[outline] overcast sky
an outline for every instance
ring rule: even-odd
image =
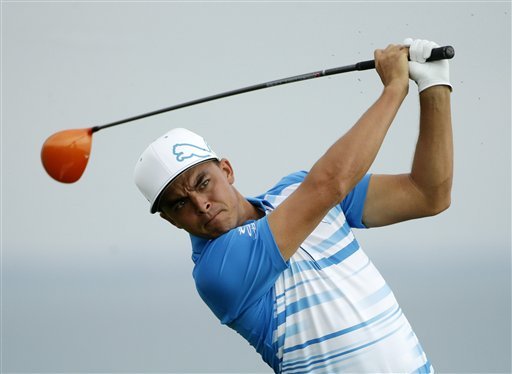
[[[46,176],[40,161],[40,147],[48,136],[60,130],[94,126],[201,97],[267,81],[372,59],[374,50],[408,37],[429,39],[455,48],[457,54],[451,62],[452,100],[455,147],[455,175],[451,208],[440,216],[355,233],[361,244],[389,283],[435,368],[441,372],[510,372],[511,242],[511,2],[38,2],[2,1],[1,198],[1,372],[271,372],[257,354],[241,337],[218,322],[197,295],[191,275],[189,236],[150,214],[148,204],[133,184],[133,166],[148,143],[173,127],[187,127],[203,135],[218,154],[231,160],[236,172],[236,185],[245,196],[260,194],[286,173],[309,168],[320,155],[359,118],[380,93],[381,83],[375,71],[356,72],[268,89],[172,112],[95,133],[88,169],[76,184],[62,185]],[[409,171],[418,129],[418,94],[414,83],[370,172],[399,173]]]

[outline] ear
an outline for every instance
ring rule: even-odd
[[[234,172],[233,168],[231,164],[227,159],[224,158],[220,160],[219,166],[228,180],[229,184],[234,184],[235,179]]]
[[[164,212],[160,212],[160,217],[168,222],[179,229],[181,229],[181,227],[177,225],[175,221],[166,214]]]

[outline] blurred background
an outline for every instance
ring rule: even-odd
[[[133,183],[132,170],[141,152],[153,140],[173,127],[186,127],[203,135],[218,154],[231,160],[236,172],[236,185],[246,197],[260,194],[289,172],[310,168],[329,146],[352,125],[380,94],[381,84],[375,71],[355,72],[272,88],[184,109],[95,133],[89,166],[80,181],[69,186],[48,178],[40,163],[40,148],[47,136],[64,129],[90,127],[205,96],[276,79],[372,59],[374,50],[410,37],[428,39],[455,47],[456,57],[450,62],[455,153],[455,174],[451,209],[438,216],[377,229],[355,231],[359,241],[390,285],[435,368],[440,372],[511,372],[511,2],[13,2],[1,2],[1,371],[6,373],[107,372],[271,372],[251,346],[231,330],[221,325],[198,297],[193,281],[190,243],[187,235],[149,213],[149,206]],[[418,130],[418,94],[414,83],[370,172],[399,173],[409,171]]]

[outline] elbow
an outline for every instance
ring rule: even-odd
[[[357,183],[364,175],[360,167],[356,167],[354,162],[347,162],[340,165],[329,161],[323,156],[313,167],[308,174],[306,180],[315,192],[315,195],[326,205],[332,207],[339,203],[347,196]]]
[[[441,201],[436,202],[430,206],[430,216],[434,216],[439,214],[445,211],[450,207],[451,203],[451,198],[446,198],[448,199],[444,199]]]
[[[427,204],[426,213],[427,216],[434,216],[439,214],[445,211],[450,207],[451,203],[451,191],[450,190],[446,191],[442,191],[437,193],[433,196],[427,200]]]
[[[410,175],[411,180],[417,191],[417,204],[419,217],[435,216],[447,210],[451,204],[451,198],[452,180],[451,176],[438,183],[425,186],[417,183]]]
[[[317,203],[330,208],[341,202],[346,195],[346,189],[343,184],[339,183],[339,179],[326,173],[320,173],[316,174],[310,173],[302,186],[308,185],[316,199]]]

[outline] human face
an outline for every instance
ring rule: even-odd
[[[185,230],[194,235],[207,238],[214,238],[219,236],[242,223],[241,210],[237,192],[234,187],[234,173],[228,160],[224,159],[219,162],[209,161],[199,164],[184,172],[164,190],[160,199],[159,207],[162,217],[177,227]]]

